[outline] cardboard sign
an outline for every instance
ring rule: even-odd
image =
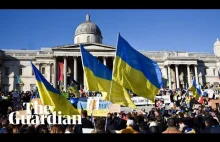
[[[26,110],[22,110],[20,111],[16,111],[16,118],[18,119],[22,119],[22,115],[25,119],[27,119],[27,115],[31,115],[26,113],[28,112]]]
[[[87,102],[87,110],[98,110],[99,108],[99,99],[94,99],[96,98],[92,99],[88,99]]]
[[[220,99],[216,100],[210,100],[208,104],[210,106],[214,109],[216,109],[216,104],[220,104]]]
[[[118,112],[119,114],[120,110],[120,107],[121,109],[120,105],[116,104],[113,104],[109,106],[109,112],[112,113]]]
[[[193,108],[196,109],[200,108],[201,106],[201,104],[194,104]]]
[[[111,103],[106,101],[99,100],[98,107],[98,109],[97,110],[93,110],[93,116],[101,116],[106,117],[109,112],[109,105],[113,103]],[[88,100],[91,98],[79,98],[77,105],[77,109],[80,113],[82,109],[83,110],[87,110],[88,116],[92,116],[91,115],[92,110],[89,110],[88,107]]]

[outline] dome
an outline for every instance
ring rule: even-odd
[[[90,16],[88,13],[86,16],[86,21],[80,24],[76,29],[75,34],[75,38],[77,35],[84,34],[93,34],[98,35],[102,38],[101,30],[99,28],[96,24],[90,21]]]
[[[220,46],[220,42],[218,38],[214,44],[214,48],[216,46]]]

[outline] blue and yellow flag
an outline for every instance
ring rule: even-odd
[[[86,77],[86,81],[88,90],[93,91],[98,91],[102,92],[104,100],[109,101],[113,103],[117,104],[134,108],[136,108],[136,107],[132,101],[129,94],[128,94],[127,90],[115,82],[112,82],[112,71],[101,62],[95,57],[91,54],[81,45],[80,46],[82,56],[82,60],[85,74]],[[112,83],[112,88],[115,88],[112,90],[111,97],[110,95],[109,97],[110,93],[111,81]]]
[[[128,42],[119,34],[118,36],[118,40],[117,44],[116,55],[113,70],[113,80],[118,83],[122,86],[129,89],[134,93],[138,95],[148,99],[152,101],[154,101],[156,95],[161,88],[163,83],[162,80],[162,74],[160,68],[156,62],[140,53],[130,46]]]
[[[202,94],[201,89],[200,90],[197,86],[195,77],[194,77],[192,85],[189,90],[193,92],[193,96],[194,96],[197,101]]]
[[[23,80],[21,80],[21,79],[17,74],[16,76],[18,84],[24,84]]]
[[[62,96],[60,92],[53,87],[43,76],[37,68],[31,63],[31,65],[35,75],[36,80],[36,84],[38,88],[38,90],[42,104],[44,105],[48,105],[52,107],[52,109],[51,111],[58,113],[60,110],[62,116],[71,115],[77,115],[79,114],[78,110],[74,108],[70,102],[64,97]]]
[[[67,90],[71,93],[75,94],[77,97],[78,97],[80,93],[79,92],[78,87],[78,83],[73,79],[70,85],[71,86],[68,86]]]

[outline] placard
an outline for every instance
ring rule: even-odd
[[[87,110],[98,110],[99,108],[99,99],[97,98],[91,98],[90,100],[90,97],[87,101]]]
[[[194,104],[193,108],[195,109],[199,109],[197,108],[201,107],[201,104]]]
[[[116,104],[111,104],[109,107],[109,112],[112,113],[118,112],[119,114],[120,110],[120,107],[121,109],[120,105]]]
[[[210,106],[214,109],[216,109],[216,104],[220,104],[220,99],[216,100],[210,100],[208,104]]]
[[[111,102],[99,100],[99,106],[97,110],[93,110],[93,115],[94,116],[101,116],[106,117],[109,112],[109,105],[112,104]],[[87,100],[89,100],[89,98],[79,98],[77,105],[77,109],[80,113],[82,110],[87,110],[88,117],[89,116],[91,116],[91,112],[92,112],[91,110],[88,110],[87,109]]]

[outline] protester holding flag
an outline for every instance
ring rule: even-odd
[[[55,112],[61,111],[63,113],[60,115],[78,115],[79,113],[66,98],[62,96],[60,92],[53,87],[44,77],[40,72],[31,61],[31,65],[35,75],[36,81],[36,82],[38,89],[41,101],[43,105],[48,105],[52,106],[52,110],[50,111]]]
[[[74,94],[76,98],[77,97],[78,98],[80,93],[79,92],[78,87],[78,83],[73,79],[71,82],[70,86],[67,87],[69,88],[67,88],[69,92]]]
[[[192,85],[189,90],[193,92],[193,95],[197,101],[199,98],[202,94],[201,89],[199,89],[196,83],[196,80],[194,76]]]
[[[84,48],[82,44],[80,44],[80,46],[82,57],[83,66],[85,74],[86,79],[87,87],[89,91],[94,91],[101,92],[104,100],[107,100],[113,103],[125,106],[136,108],[136,107],[132,101],[128,92],[125,88],[114,81],[112,81],[112,71],[102,63],[95,57],[91,54]]]
[[[23,84],[24,85],[23,79],[22,81],[18,75],[16,75],[17,83],[19,84]]]

